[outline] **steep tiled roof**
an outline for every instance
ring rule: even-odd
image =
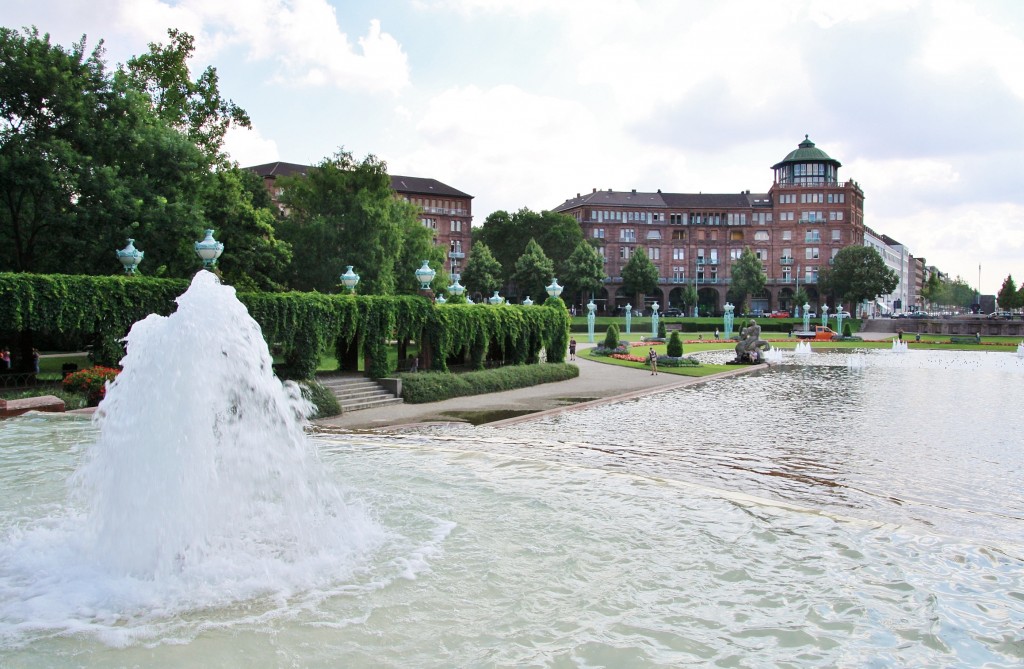
[[[253,172],[262,177],[293,176],[297,175],[304,176],[310,168],[310,166],[284,162],[274,162],[265,164],[243,168],[249,171]]]
[[[392,189],[398,193],[469,198],[473,197],[434,179],[415,177],[392,175],[390,177]]]
[[[616,206],[688,209],[717,209],[763,207],[771,207],[769,194],[752,194],[748,192],[725,194],[664,193],[660,192],[650,193],[631,191],[594,190],[592,193],[581,195],[566,201],[553,210],[557,212],[565,211],[581,206]]]

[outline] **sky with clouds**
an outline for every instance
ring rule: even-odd
[[[476,225],[494,210],[549,209],[591,188],[681,192],[766,192],[773,182],[771,168],[805,137],[843,164],[839,178],[857,180],[865,192],[865,222],[943,270],[976,286],[980,271],[982,292],[995,293],[1008,273],[1024,282],[1024,5],[1022,0],[715,0],[14,0],[4,5],[3,26],[35,26],[65,46],[86,35],[90,46],[103,38],[111,66],[145,51],[149,42],[167,42],[166,29],[177,28],[196,36],[195,73],[212,64],[218,71],[222,93],[250,113],[254,129],[230,133],[226,148],[242,166],[277,161],[315,164],[342,147],[360,157],[373,153],[387,162],[391,173],[434,178],[472,195]]]

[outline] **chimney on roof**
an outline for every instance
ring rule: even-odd
[[[632,193],[635,194],[637,192],[635,188],[633,190],[632,188]]]
[[[658,190],[657,188],[657,193],[660,194],[662,193],[660,192],[662,192],[660,188]]]
[[[578,199],[582,196],[581,195],[578,191],[577,195],[577,199]]]
[[[612,190],[610,187],[607,192],[610,193],[612,192]]]
[[[592,193],[596,193],[596,190],[598,189],[594,188],[592,189]]]

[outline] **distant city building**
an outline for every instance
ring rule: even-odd
[[[879,235],[870,228],[866,226],[864,245],[875,250],[882,258],[886,266],[897,274],[899,282],[893,292],[885,295],[880,295],[876,299],[871,312],[886,315],[896,312],[910,310],[917,300],[911,296],[914,294],[913,285],[914,275],[912,257],[907,248],[886,235]]]
[[[447,269],[454,279],[458,279],[470,253],[472,217],[472,196],[431,178],[390,175],[391,188],[398,197],[420,208],[420,223],[435,232],[435,243],[448,249],[447,255],[448,263]],[[279,203],[283,191],[275,181],[281,176],[305,176],[314,166],[280,162],[276,162],[244,168],[261,176],[269,193],[284,215],[288,215],[287,210]]]
[[[864,244],[863,191],[855,181],[839,181],[840,163],[818,148],[806,136],[796,149],[772,167],[775,181],[767,193],[703,194],[599,190],[567,200],[554,210],[575,217],[587,238],[595,240],[606,265],[606,287],[594,300],[607,312],[634,300],[636,296],[623,294],[621,271],[633,253],[644,251],[659,270],[658,291],[644,297],[648,304],[657,300],[662,307],[681,305],[681,287],[689,283],[697,288],[701,313],[721,313],[731,281],[732,266],[747,246],[760,258],[768,281],[763,293],[751,297],[751,309],[764,311],[794,308],[796,290],[804,286],[814,307],[819,305],[817,282],[820,271],[828,266],[841,248]]]

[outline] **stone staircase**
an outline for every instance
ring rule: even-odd
[[[394,395],[376,382],[360,375],[335,374],[337,375],[322,375],[317,377],[317,381],[334,394],[342,408],[343,413],[354,411],[403,403],[403,399]]]

